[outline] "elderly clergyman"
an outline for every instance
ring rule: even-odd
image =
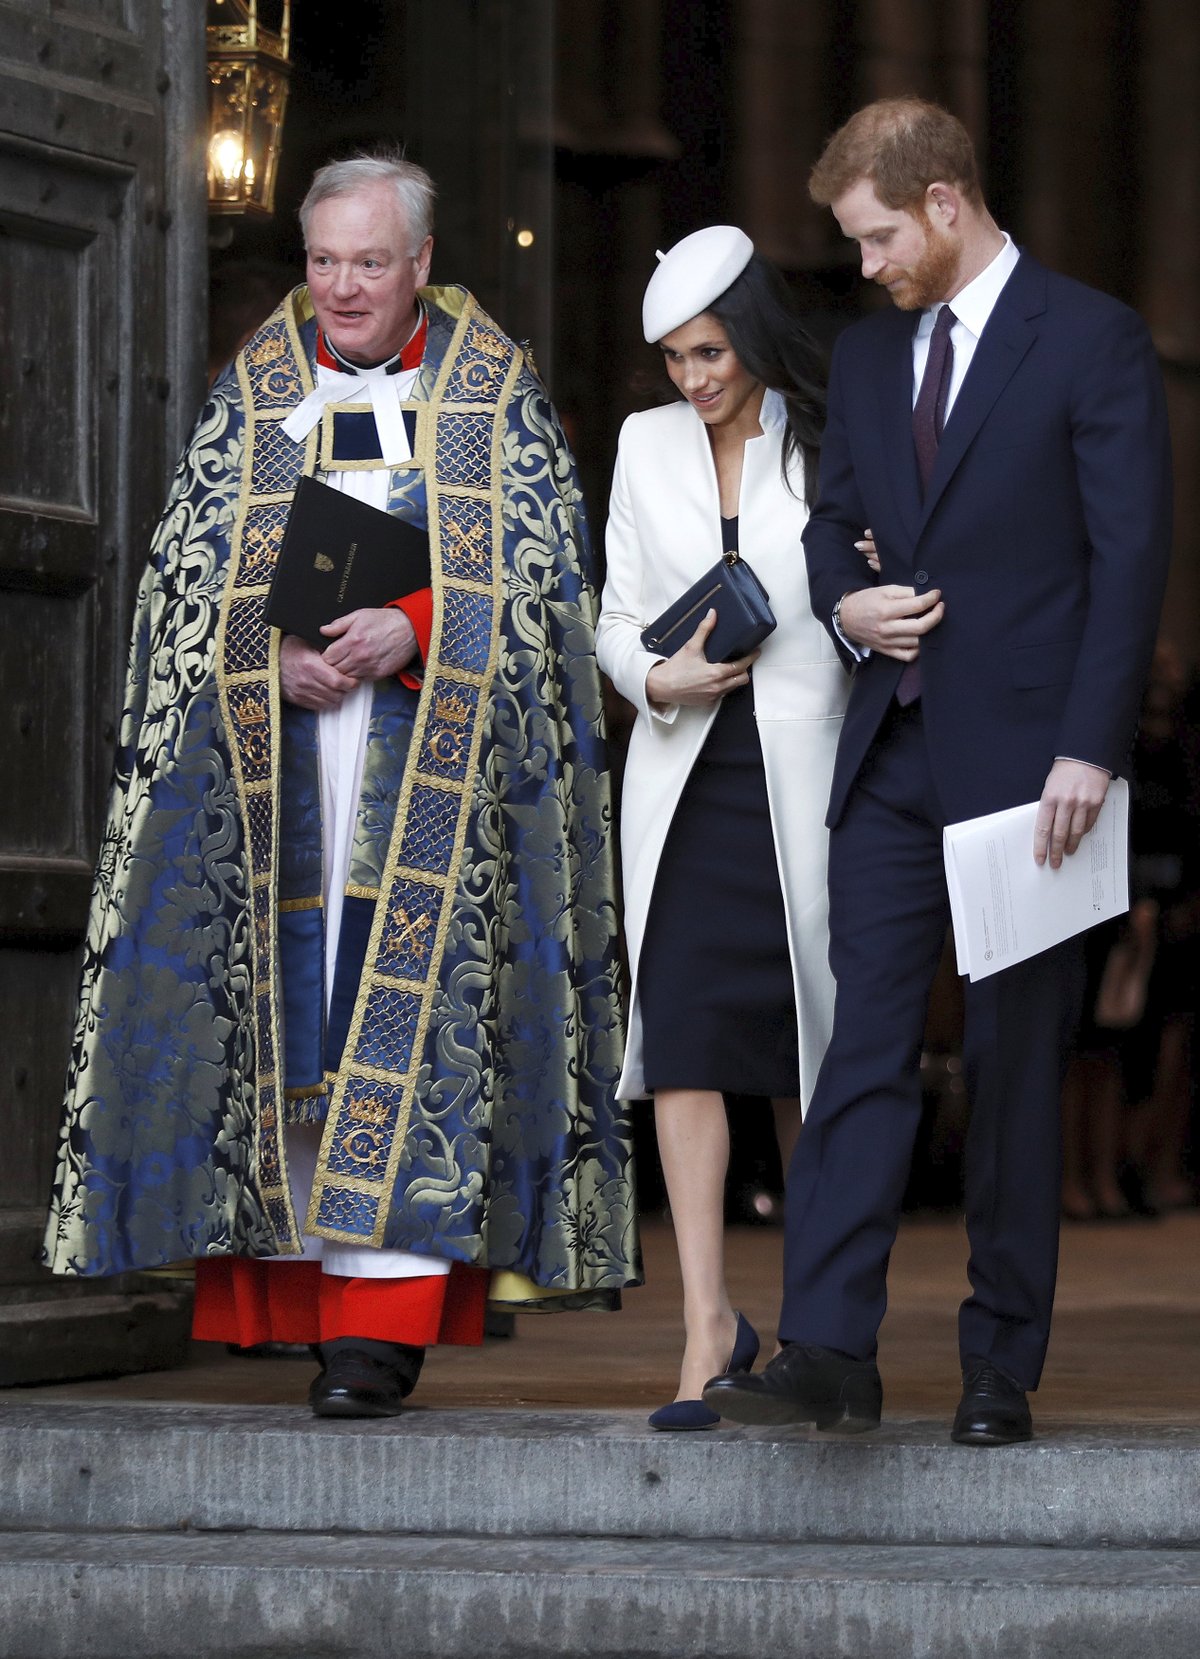
[[[318,1415],[386,1415],[401,1409],[429,1344],[479,1342],[487,1302],[535,1309],[612,1306],[639,1275],[628,1126],[614,1097],[621,1038],[601,689],[592,651],[594,593],[580,491],[556,415],[525,357],[461,287],[429,288],[433,183],[420,167],[386,154],[334,163],[318,171],[301,211],[309,277],[261,327],[216,385],[180,465],[140,589],[109,821],[98,867],[47,1248],[55,1272],[95,1276],[197,1259],[196,1336],[246,1345],[271,1340],[319,1344],[322,1367],[309,1396]],[[329,623],[323,650],[268,626],[262,613],[294,491],[307,474],[429,532],[431,587]]]

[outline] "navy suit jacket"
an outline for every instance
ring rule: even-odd
[[[1092,762],[1116,774],[1126,763],[1159,618],[1170,547],[1170,452],[1161,375],[1147,329],[1136,313],[1110,297],[1053,273],[1022,253],[989,318],[946,423],[928,493],[922,502],[911,424],[915,315],[889,309],[850,327],[834,347],[818,500],[804,534],[814,614],[828,627],[838,598],[874,580],[852,542],[871,526],[882,562],[878,582],[942,590],[945,620],[921,640],[922,708],[934,779],[948,822],[1038,799],[1056,755]],[[902,664],[877,653],[857,667],[835,766],[828,823],[834,825],[895,691]]]

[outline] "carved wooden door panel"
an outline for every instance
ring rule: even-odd
[[[0,1106],[0,1384],[83,1370],[136,1368],[144,1342],[130,1337],[130,1309],[137,1302],[148,1337],[154,1309],[127,1286],[79,1287],[54,1281],[35,1265],[50,1182],[91,872],[101,831],[132,599],[179,435],[195,403],[204,259],[183,273],[180,256],[203,248],[203,200],[185,170],[202,144],[203,5],[162,6],[157,0],[0,0],[0,752],[4,781],[0,794]]]

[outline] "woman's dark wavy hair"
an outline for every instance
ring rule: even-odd
[[[734,282],[706,309],[722,323],[739,361],[754,377],[783,397],[786,408],[786,429],[782,453],[782,474],[790,490],[789,469],[794,459],[802,460],[805,498],[810,504],[815,500],[820,442],[824,428],[826,375],[823,354],[801,320],[793,294],[778,269],[756,252]]]

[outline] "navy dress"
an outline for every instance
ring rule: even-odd
[[[638,974],[646,1090],[688,1088],[793,1098],[799,1094],[798,1032],[786,922],[751,685],[725,696],[678,802],[656,875]],[[721,520],[723,548],[737,546],[737,517]]]

